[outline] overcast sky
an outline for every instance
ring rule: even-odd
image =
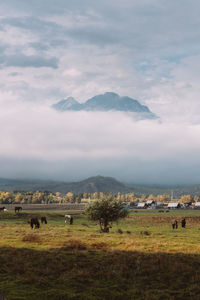
[[[98,0],[8,0],[0,2],[0,127],[0,176],[14,178],[39,178],[72,181],[98,174],[115,177],[120,180],[138,183],[200,183],[200,86],[199,82],[200,72],[200,2],[196,0]],[[60,114],[51,108],[52,104],[71,96],[82,102],[93,96],[108,91],[115,92],[122,96],[128,96],[138,100],[147,106],[160,117],[160,121],[134,121],[131,116],[121,113],[68,112]]]

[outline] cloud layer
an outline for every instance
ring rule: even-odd
[[[199,171],[200,163],[199,157],[200,147],[200,141],[195,138],[200,135],[200,125],[192,125],[168,122],[150,121],[146,120],[135,122],[130,115],[119,112],[108,113],[104,112],[68,112],[60,113],[42,106],[37,108],[29,104],[24,107],[13,108],[0,114],[0,126],[5,129],[0,132],[0,138],[2,142],[0,150],[0,158],[1,166],[0,175],[10,177],[10,175],[20,178],[44,178],[64,180],[68,181],[82,179],[87,176],[102,174],[112,176],[124,181],[130,181],[140,183],[192,183],[200,181]]]

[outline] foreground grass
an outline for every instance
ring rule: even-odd
[[[199,299],[200,289],[199,285],[200,275],[200,216],[198,211],[191,212],[173,212],[162,214],[155,212],[146,212],[133,213],[125,220],[114,226],[108,234],[100,234],[97,224],[88,221],[82,213],[74,212],[74,226],[64,225],[64,212],[29,212],[18,214],[7,212],[0,215],[0,290],[4,289],[8,300],[26,299],[30,300],[39,299],[128,299]],[[33,215],[46,215],[49,223],[38,230],[31,230],[26,221]],[[179,220],[186,215],[187,225],[186,229],[179,228],[173,231],[171,227],[171,220],[175,217]],[[119,227],[123,233],[118,233]]]

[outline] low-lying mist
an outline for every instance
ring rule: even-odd
[[[171,184],[191,184],[200,182],[200,175],[199,171],[200,163],[200,124],[187,124],[182,120],[177,121],[145,120],[135,121],[132,115],[119,112],[58,112],[46,106],[36,106],[27,103],[19,106],[5,105],[0,114],[0,124],[1,128],[0,135],[1,144],[0,151],[0,177],[19,178],[36,178],[69,181],[79,180],[91,176],[100,174],[114,177],[125,182]]]

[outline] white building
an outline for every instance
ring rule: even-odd
[[[194,206],[196,208],[200,208],[200,202],[196,202]]]
[[[146,208],[147,206],[148,205],[144,202],[140,203],[138,203],[137,208],[141,208],[139,209],[143,208]]]
[[[170,204],[169,202],[167,207],[170,209],[177,209],[181,207],[180,203],[176,202],[170,202]]]
[[[147,200],[146,204],[149,206],[152,205],[156,204],[155,203],[155,201],[153,200]]]

